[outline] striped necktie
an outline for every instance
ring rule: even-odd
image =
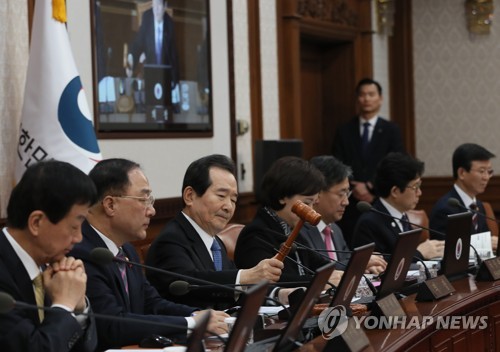
[[[125,290],[127,296],[129,295],[128,284],[127,273],[126,268],[126,264],[122,262],[117,262],[121,277]],[[128,258],[126,257],[122,247],[120,247],[117,256],[116,254],[116,258],[123,260],[128,260]]]
[[[472,202],[469,206],[469,208],[472,212],[473,213],[472,218],[472,225],[475,232],[479,231],[478,230],[478,213],[477,215],[478,208],[477,204],[474,202]]]

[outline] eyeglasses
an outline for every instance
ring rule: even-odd
[[[481,168],[479,169],[472,169],[469,171],[474,171],[478,173],[482,176],[484,176],[486,175],[490,177],[493,176],[494,171],[493,169],[489,169]]]
[[[149,196],[143,197],[127,195],[117,195],[113,197],[124,198],[126,198],[138,200],[138,201],[143,202],[146,207],[152,207],[154,204],[155,200],[154,196],[150,194]]]
[[[352,192],[352,190],[350,189],[344,189],[337,192],[329,191],[332,193],[336,195],[341,199],[348,198],[351,196]]]
[[[405,187],[411,189],[416,192],[421,189],[422,183],[423,182],[419,182],[414,185],[408,186]]]

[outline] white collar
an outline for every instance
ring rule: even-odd
[[[3,232],[17,255],[21,261],[29,276],[32,282],[41,272],[40,268],[33,259],[19,244],[10,234],[7,229],[7,227],[3,227]]]

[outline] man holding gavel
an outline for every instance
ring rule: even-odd
[[[146,262],[154,267],[172,271],[224,285],[254,284],[264,279],[275,283],[280,277],[283,263],[269,256],[242,270],[238,270],[228,257],[223,243],[216,235],[225,228],[235,211],[238,192],[234,162],[225,155],[210,155],[192,162],[185,173],[182,190],[183,209],[160,233],[149,249]],[[214,287],[199,288],[180,296],[174,296],[170,290],[170,284],[176,279],[147,270],[147,277],[163,296],[181,303],[197,306],[225,309],[235,305],[237,297],[234,292]],[[286,290],[282,290],[280,300],[286,304]]]

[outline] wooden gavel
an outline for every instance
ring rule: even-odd
[[[295,226],[292,232],[288,237],[285,243],[281,244],[279,252],[273,257],[283,262],[284,258],[288,255],[295,240],[298,235],[301,228],[306,221],[313,225],[317,225],[321,219],[321,215],[319,214],[313,209],[299,200],[293,204],[291,211],[299,217],[299,221]]]

